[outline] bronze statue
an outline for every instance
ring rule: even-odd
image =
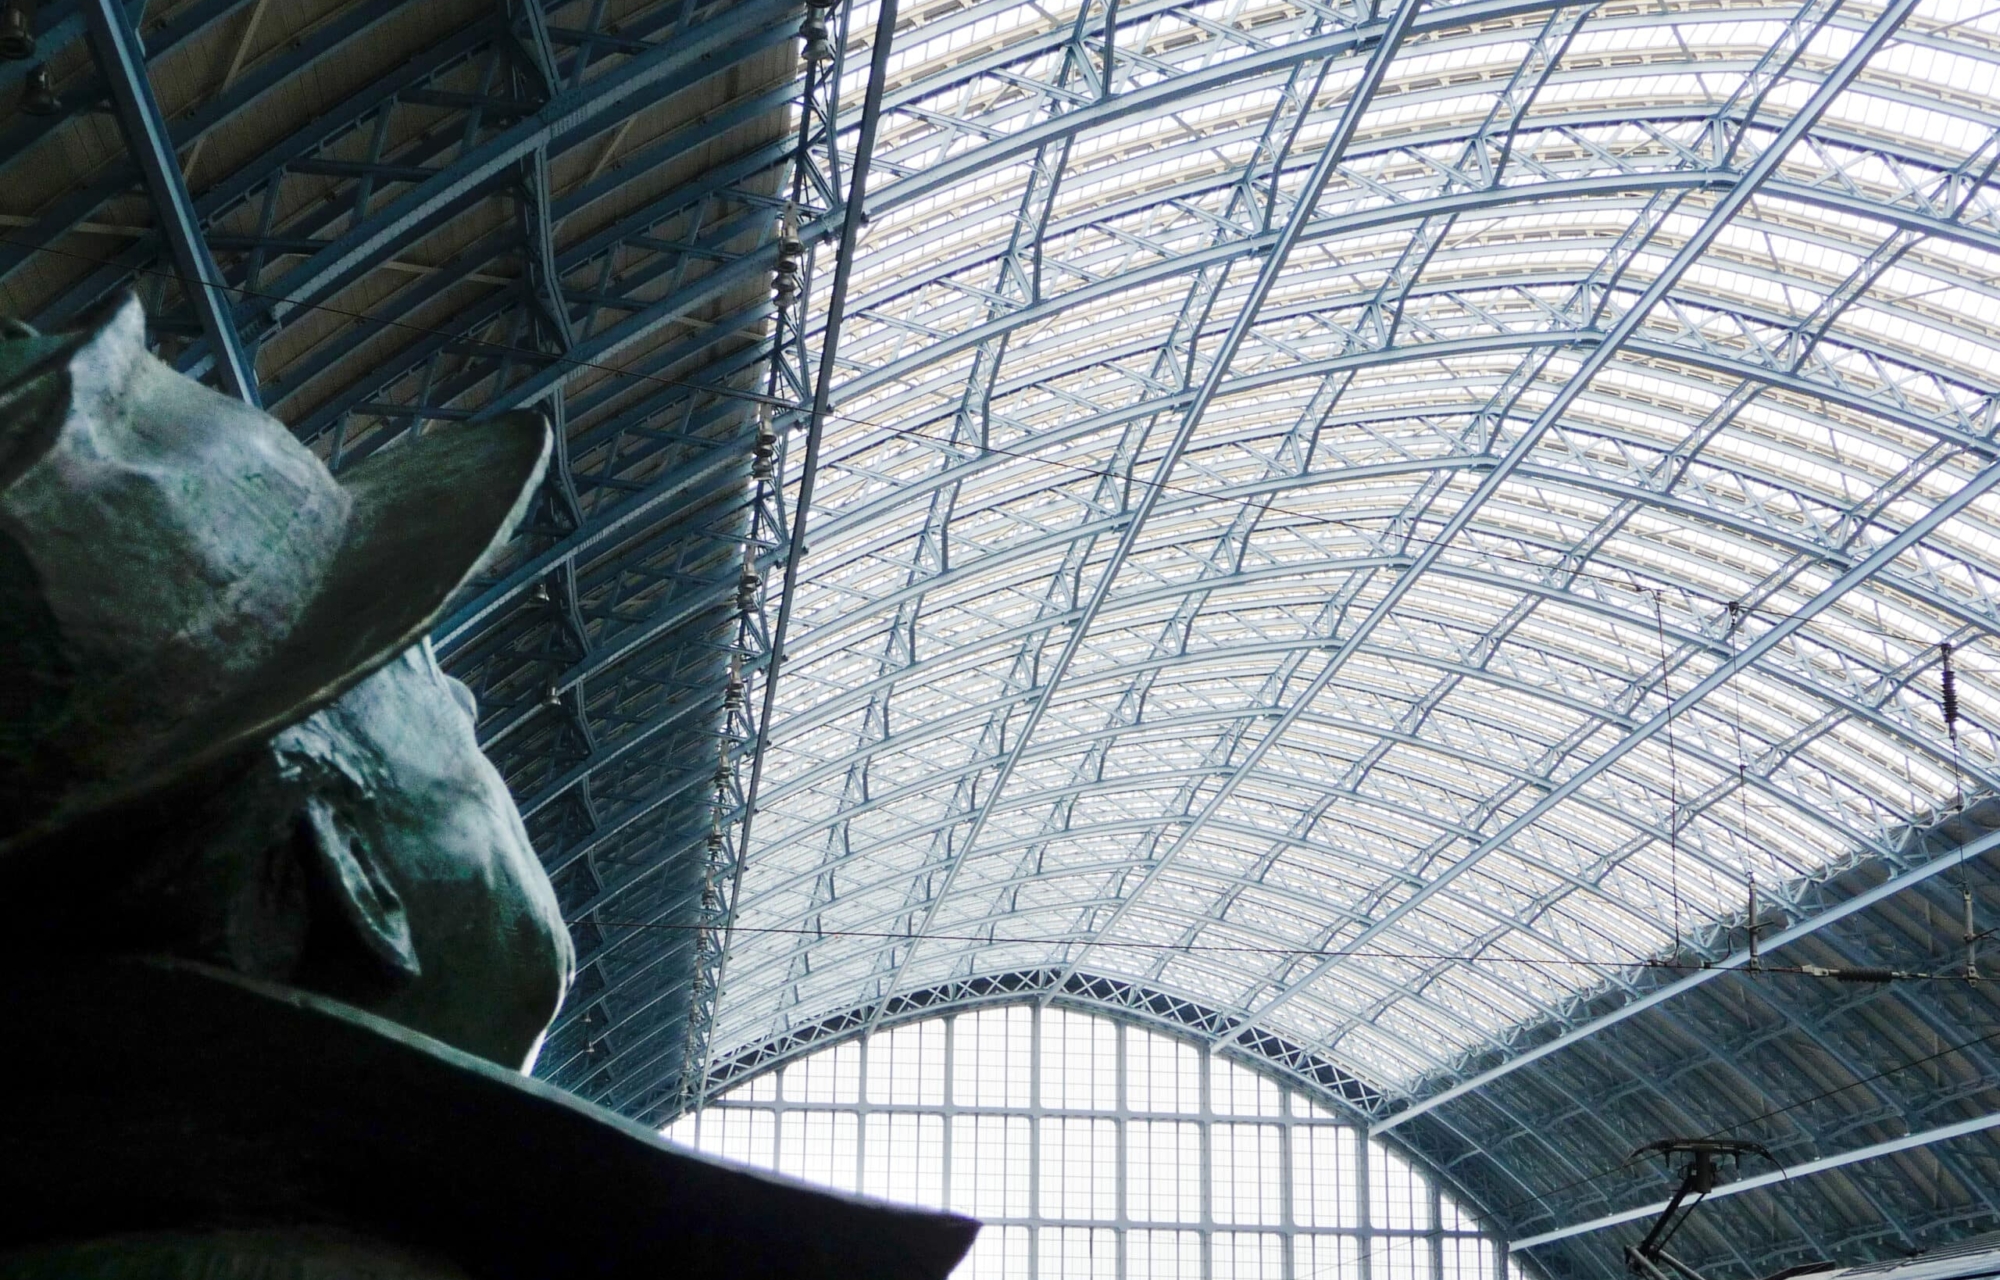
[[[0,1122],[0,1280],[42,1276],[521,1276],[563,1273],[942,1276],[970,1245],[973,1223],[848,1199],[676,1153],[651,1135],[523,1077],[571,979],[575,956],[553,892],[505,786],[476,743],[472,694],[441,671],[423,638],[446,601],[506,539],[539,485],[550,447],[547,425],[530,413],[408,434],[334,477],[273,418],[186,380],[146,352],[141,308],[129,298],[90,326],[45,336],[15,325],[0,334],[0,745],[0,1017],[17,1041]],[[577,1221],[608,1205],[623,1219],[570,1248]]]
[[[48,952],[89,939],[106,951],[176,956],[330,995],[508,1067],[526,1069],[561,1001],[575,961],[555,897],[504,785],[474,739],[469,691],[440,671],[425,644],[409,649],[326,707],[147,803],[128,804],[84,822],[22,859],[28,866],[0,881],[26,890],[8,905],[76,903],[89,910],[88,922],[43,907],[7,932]]]
[[[23,676],[0,724],[0,878],[11,912],[33,907],[34,918],[6,932],[43,950],[90,938],[106,950],[176,955],[330,994],[512,1067],[526,1063],[555,1012],[573,969],[573,953],[550,887],[503,784],[474,741],[466,691],[439,671],[420,640],[445,601],[509,532],[538,484],[549,448],[547,427],[533,414],[431,431],[355,465],[343,484],[272,418],[183,378],[145,352],[141,308],[129,299],[100,324],[74,334],[0,342],[0,376],[13,375],[0,412],[0,665]],[[85,905],[93,919],[81,928],[50,902]]]

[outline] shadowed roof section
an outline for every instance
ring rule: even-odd
[[[772,334],[770,269],[794,143],[797,4],[598,1],[569,4],[201,1],[141,6],[147,71],[266,405],[337,470],[433,425],[532,407],[558,426],[558,456],[521,536],[450,611],[436,638],[443,663],[478,695],[481,738],[518,798],[570,918],[583,964],[578,983],[540,1061],[549,1078],[637,1114],[678,1103],[728,671],[749,513],[754,414]],[[0,118],[0,290],[8,312],[55,326],[129,286],[146,300],[161,353],[199,375],[213,362],[114,119],[91,106],[104,93],[75,4],[40,5],[41,46],[61,110]],[[674,930],[607,934],[592,923],[597,913],[674,922]],[[27,64],[4,63],[0,81],[20,83]]]

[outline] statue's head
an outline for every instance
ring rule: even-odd
[[[470,693],[442,673],[421,641],[446,601],[505,539],[531,499],[549,452],[547,426],[528,414],[408,436],[334,476],[271,417],[182,377],[146,352],[142,312],[129,299],[98,323],[57,336],[17,332],[0,341],[0,670],[0,826],[0,931],[37,947],[171,952],[336,995],[498,1061],[530,1058],[567,982],[573,957],[549,887],[505,787],[475,742]]]

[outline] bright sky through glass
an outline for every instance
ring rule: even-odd
[[[1315,201],[1300,194],[1373,56],[1383,20],[1330,3],[1126,0],[1117,6],[954,1],[904,4],[770,744],[714,1037],[718,1078],[900,997],[945,1004],[999,984],[1164,994],[1218,1038],[1300,1045],[1393,1100],[1683,940],[1721,953],[1752,874],[1780,912],[1801,879],[1897,848],[1907,826],[1994,784],[2000,498],[1992,496],[2000,336],[2000,205],[1994,198],[2000,15],[1974,0],[1923,0],[1897,25],[1876,2],[1427,3]],[[1281,228],[1296,221],[1300,240],[1226,367],[1213,362]],[[1937,709],[1939,642],[1956,645],[1964,716],[1955,755]],[[858,8],[847,33],[845,127],[856,119],[874,10]]]
[[[1374,1142],[1361,1166],[1362,1131],[1272,1080],[1180,1041],[1087,1015],[1017,1006],[911,1023],[809,1055],[733,1090],[665,1130],[669,1139],[729,1159],[849,1191],[968,1214],[986,1223],[958,1280],[1508,1280],[1506,1249],[1398,1151]]]

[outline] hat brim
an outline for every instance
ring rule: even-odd
[[[346,532],[307,610],[251,677],[201,715],[165,739],[146,766],[109,785],[75,792],[43,821],[0,842],[0,853],[26,848],[95,813],[143,800],[186,781],[237,752],[321,710],[427,635],[451,598],[489,561],[526,514],[545,471],[552,448],[550,429],[538,413],[513,411],[482,422],[437,425],[419,436],[408,437],[341,472],[337,479],[353,500]]]
[[[555,1089],[338,1002],[177,961],[76,962],[72,957],[46,973],[17,971],[0,992],[0,1020],[35,1052],[15,1055],[0,1112],[0,1201],[23,1209],[0,1222],[0,1272],[9,1251],[128,1233],[221,1226],[335,1225],[455,1264],[482,1280],[510,1280],[586,1274],[612,1280],[834,1280],[942,1280],[969,1248],[979,1225],[966,1218],[851,1197],[730,1166],[669,1146],[653,1132]]]
[[[308,610],[259,675],[224,707],[231,749],[259,740],[328,705],[425,637],[457,591],[478,573],[511,535],[533,501],[551,453],[551,432],[539,414],[518,411],[481,422],[437,426],[342,471],[337,478],[354,500],[347,533]]]

